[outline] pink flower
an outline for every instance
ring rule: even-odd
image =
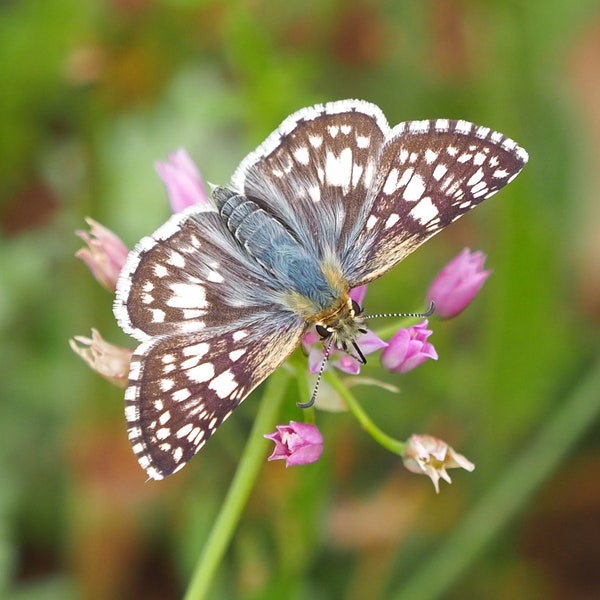
[[[323,450],[323,439],[322,435],[316,426],[311,424],[290,421],[289,425],[280,425],[276,426],[277,432],[270,434],[265,434],[264,437],[275,442],[276,446],[268,460],[286,459],[286,467],[313,463],[319,459]]]
[[[114,292],[119,274],[124,264],[128,254],[128,249],[116,234],[101,225],[88,217],[86,221],[90,227],[90,232],[79,230],[75,233],[88,245],[76,252],[75,256],[84,261],[98,282],[110,291]]]
[[[180,149],[175,153],[169,155],[169,162],[156,162],[155,167],[166,187],[169,200],[173,213],[180,212],[191,205],[208,203],[208,199],[203,180],[197,167],[185,150]]]
[[[319,372],[322,363],[324,351],[323,343],[319,335],[313,327],[303,338],[302,344],[305,351],[308,355],[309,372],[315,374]],[[344,351],[336,348],[331,348],[328,363],[346,373],[355,375],[360,372],[361,363]],[[362,335],[358,338],[357,343],[363,355],[367,355],[387,346],[387,343],[376,335],[371,331],[367,329],[367,333]],[[361,307],[368,287],[364,285],[353,289],[349,292],[349,296]]]
[[[88,338],[83,336],[76,336],[69,341],[71,349],[85,361],[92,369],[118,387],[125,388],[127,385],[130,363],[133,351],[129,349],[116,346],[106,342],[96,330],[92,328],[92,338]]]
[[[470,472],[474,470],[475,465],[459,454],[445,442],[432,436],[414,434],[407,442],[403,454],[403,461],[406,468],[414,473],[427,475],[432,481],[437,493],[439,493],[439,480],[442,479],[451,484],[451,479],[446,470],[450,468],[462,468]]]
[[[413,369],[429,359],[437,360],[438,356],[436,351],[432,344],[426,341],[428,337],[432,334],[431,330],[427,329],[428,321],[425,320],[415,325],[407,328],[400,329],[390,340],[387,347],[383,351],[381,357],[382,366],[389,370],[404,373]]]
[[[482,270],[487,256],[480,251],[471,253],[470,248],[465,248],[445,266],[431,284],[426,295],[427,302],[434,302],[436,315],[443,319],[449,319],[460,313],[469,305],[481,288],[486,280],[492,274],[490,270]]]

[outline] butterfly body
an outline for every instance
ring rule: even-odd
[[[132,358],[125,412],[130,440],[139,463],[154,480],[180,470],[244,398],[292,353],[311,324],[340,349],[354,348],[363,326],[362,309],[350,300],[349,290],[382,276],[425,241],[512,180],[527,162],[527,153],[503,134],[463,121],[438,120],[405,122],[391,128],[377,106],[356,99],[305,108],[287,118],[235,171],[230,186],[215,188],[211,205],[197,206],[174,216],[152,235],[141,240],[131,253],[118,281],[114,312],[121,327],[140,342]]]
[[[265,271],[265,282],[268,286],[270,279],[275,295],[279,289],[287,291],[282,299],[283,305],[299,313],[308,322],[311,315],[326,309],[337,300],[341,292],[348,290],[347,284],[343,287],[339,286],[340,281],[328,276],[333,272],[331,266],[321,266],[318,258],[304,248],[276,217],[271,216],[257,204],[244,196],[226,188],[219,187],[212,191],[217,210],[244,251],[258,263]]]

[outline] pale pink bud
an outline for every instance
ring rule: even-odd
[[[316,426],[311,424],[290,421],[289,425],[280,425],[276,426],[277,432],[264,435],[264,437],[273,441],[276,446],[268,461],[274,460],[283,459],[286,461],[286,467],[313,463],[319,459],[323,450],[323,439],[322,435]]]
[[[169,162],[158,162],[154,165],[166,188],[171,208],[173,213],[177,213],[192,205],[208,203],[208,198],[202,177],[197,167],[185,150],[181,149],[169,156]]]
[[[128,255],[128,249],[116,234],[90,218],[85,219],[90,227],[90,231],[79,230],[75,232],[88,246],[76,251],[75,256],[83,260],[99,283],[112,292],[115,291],[117,279]]]
[[[437,494],[439,491],[439,480],[442,479],[451,484],[451,479],[446,470],[452,468],[462,468],[470,472],[474,470],[475,465],[458,453],[444,441],[429,435],[421,435],[413,434],[407,442],[403,454],[403,461],[406,468],[414,473],[427,475],[432,481]]]
[[[105,341],[96,329],[92,329],[92,337],[76,336],[69,341],[71,349],[78,355],[96,372],[118,387],[125,388],[127,384],[131,358],[133,350],[116,346]]]
[[[442,319],[452,318],[464,310],[471,302],[477,294],[491,273],[490,270],[483,270],[486,257],[481,251],[471,252],[469,248],[465,248],[453,259],[446,265],[434,280],[427,291],[426,298],[428,303],[435,302],[435,314]]]
[[[383,351],[381,357],[382,365],[389,370],[404,373],[413,369],[429,359],[437,360],[438,356],[436,351],[432,344],[427,342],[427,338],[432,334],[431,330],[427,329],[428,321],[426,320],[413,326],[400,329],[389,341],[388,345]]]

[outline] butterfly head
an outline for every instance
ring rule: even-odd
[[[322,340],[330,340],[333,345],[339,349],[353,355],[351,347],[358,353],[358,358],[364,365],[366,361],[356,342],[358,337],[367,332],[364,322],[363,310],[358,303],[351,298],[348,293],[344,293],[333,305],[319,312],[309,321],[315,324],[316,329]]]

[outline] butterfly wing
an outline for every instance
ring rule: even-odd
[[[208,327],[226,327],[255,313],[257,309],[277,312],[279,307],[270,303],[269,288],[277,289],[277,279],[266,277],[265,271],[245,253],[215,210],[207,204],[173,216],[151,236],[143,238],[129,255],[117,284],[114,312],[118,322],[124,331],[140,341],[156,336],[196,332]]]
[[[142,342],[132,356],[128,387],[125,394],[128,434],[138,461],[152,479],[160,479],[182,468],[242,400],[289,356],[298,344],[305,327],[303,320],[269,300],[275,295],[270,292],[265,273],[247,257],[213,210],[201,207],[185,214],[175,215],[151,237],[144,238],[131,253],[119,279],[114,310],[116,318],[123,329]]]
[[[210,328],[190,334],[183,334],[154,338],[140,344],[132,358],[128,387],[125,394],[125,412],[130,442],[140,465],[152,479],[161,479],[181,469],[252,390],[285,361],[298,344],[304,328],[291,320],[284,321],[271,314],[263,314],[250,320],[237,322],[235,328],[224,331]]]
[[[527,153],[512,140],[495,131],[463,121],[437,120],[404,122],[394,128],[386,141],[379,161],[374,188],[376,192],[366,219],[356,230],[349,252],[343,259],[343,269],[351,287],[363,285],[387,272],[425,241],[512,181],[528,161]]]
[[[349,249],[349,234],[355,230],[355,224],[364,222],[369,212],[370,191],[376,178],[377,167],[385,138],[390,129],[385,117],[378,107],[370,103],[357,100],[344,100],[302,109],[289,117],[253,152],[244,159],[232,177],[232,187],[245,194],[287,226],[302,245],[320,259],[331,254],[344,255]]]

